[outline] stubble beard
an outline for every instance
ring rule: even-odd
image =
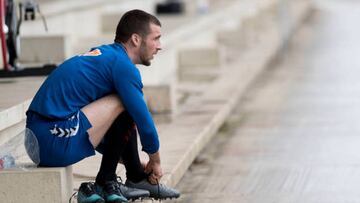
[[[150,66],[151,64],[150,60],[149,60],[145,58],[146,56],[146,46],[142,41],[140,49],[140,61],[142,65],[146,66]]]
[[[148,60],[142,60],[141,64],[145,66],[150,66],[151,64],[152,63]]]

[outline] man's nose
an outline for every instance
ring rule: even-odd
[[[161,43],[158,43],[157,49],[158,51],[162,50]]]

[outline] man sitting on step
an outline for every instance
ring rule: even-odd
[[[152,118],[143,98],[141,75],[135,64],[150,65],[154,55],[160,50],[161,25],[157,17],[140,10],[132,10],[125,13],[120,20],[117,27],[114,43],[93,48],[89,52],[75,56],[65,61],[49,75],[36,94],[27,112],[25,146],[30,158],[39,166],[50,167],[59,167],[71,165],[87,157],[94,155],[96,149],[103,154],[100,167],[95,183],[82,183],[79,189],[78,202],[125,202],[129,199],[148,196],[161,199],[170,198],[177,198],[180,194],[175,190],[158,183],[163,175],[160,159],[158,134]],[[120,160],[125,164],[127,176],[126,186],[117,180],[116,171],[117,165]],[[139,159],[136,137],[136,129],[138,130],[143,151],[148,154],[149,160],[143,167]]]

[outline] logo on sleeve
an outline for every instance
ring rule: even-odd
[[[98,56],[102,54],[100,50],[101,49],[95,49],[93,50],[92,50],[83,54],[79,55],[82,56]]]

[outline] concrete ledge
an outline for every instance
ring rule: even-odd
[[[221,46],[215,46],[213,47],[197,47],[185,49],[180,49],[178,52],[178,62],[179,66],[177,72],[178,79],[181,81],[211,81],[216,77],[223,62],[224,54],[225,50],[221,50]]]
[[[24,132],[25,126],[26,125],[25,120],[23,120],[3,130],[0,130],[0,146],[1,146],[10,140],[14,137]],[[1,153],[1,148],[0,151]]]
[[[82,10],[87,10],[104,6],[105,3],[107,4],[113,4],[118,2],[118,0],[108,0],[105,2],[101,0],[85,0],[67,1],[41,0],[39,1],[41,5],[40,6],[43,13],[46,17],[51,17],[60,16],[64,15],[64,13],[74,12]],[[41,21],[41,19],[37,18],[38,21]]]
[[[178,60],[179,68],[188,67],[219,67],[221,64],[221,52],[219,47],[215,46],[213,47],[200,47],[196,48],[180,49],[178,55]]]
[[[34,36],[25,36],[21,37],[21,51],[19,61],[26,63],[57,63],[61,62],[69,56],[70,50],[70,46],[69,41],[67,36],[63,35],[38,35]]]
[[[238,28],[236,29],[229,30],[225,30],[223,31],[218,33],[217,38],[218,42],[226,46],[235,47],[245,47],[246,41],[242,30]]]
[[[41,202],[64,203],[68,202],[73,190],[72,187],[73,183],[72,174],[72,167],[67,167],[65,168],[27,168],[23,170],[6,170],[0,171],[0,178],[1,182],[0,187],[0,196],[1,202],[18,202],[37,203]]]
[[[250,15],[252,16],[248,16],[242,20],[241,28],[243,37],[244,43],[246,47],[255,43],[259,40],[260,35],[262,35],[265,33],[260,31],[264,23],[262,20],[264,20],[259,16],[261,15]]]
[[[0,112],[0,131],[1,131],[7,128],[20,122],[24,119],[25,119],[25,113],[28,108],[28,107],[30,104],[31,100],[27,100],[19,104],[14,106],[10,108],[4,110]]]

